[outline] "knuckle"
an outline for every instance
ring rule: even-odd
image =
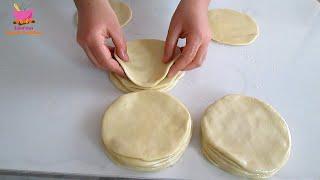
[[[192,53],[182,53],[180,56],[182,60],[182,61],[191,62],[192,58]]]
[[[110,33],[114,34],[118,34],[123,35],[121,34],[122,30],[121,32],[121,27],[118,21],[112,21],[109,23],[109,27]]]
[[[118,46],[121,46],[118,48],[122,48],[122,49],[126,50],[127,47],[126,46],[125,39],[124,41],[123,37],[118,38],[120,39],[118,43]]]
[[[177,42],[177,40],[172,36],[168,36],[165,42],[165,48],[171,48],[176,46]]]
[[[201,44],[201,43],[203,39],[203,35],[201,33],[197,33],[194,35],[193,42],[198,45]]]
[[[198,47],[194,46],[192,47],[187,49],[182,52],[181,57],[181,58],[187,62],[188,63],[192,61],[196,54],[198,49],[196,48]]]
[[[170,39],[166,41],[165,46],[168,47],[172,47],[176,45],[174,40],[172,39]]]
[[[85,41],[83,42],[89,46],[93,46],[94,44],[94,42],[92,36],[88,35],[86,36],[85,36],[83,40]]]
[[[169,28],[169,32],[174,30],[177,29],[178,26],[180,25],[178,20],[175,18],[173,18],[170,23]]]
[[[181,69],[181,68],[183,64],[179,63],[175,64],[174,64],[170,70],[170,71],[174,72],[180,69]]]
[[[120,72],[116,70],[118,69],[112,66],[108,66],[105,68],[109,71],[114,72]]]
[[[93,45],[95,38],[94,34],[92,33],[88,33],[81,35],[77,36],[77,39],[78,43],[90,45]]]
[[[99,68],[103,70],[104,70],[113,71],[111,72],[115,71],[111,69],[113,68],[111,68],[104,63],[103,64],[99,64]]]
[[[201,41],[203,43],[208,43],[210,41],[211,37],[212,36],[210,36],[206,34],[202,36]]]
[[[106,61],[102,60],[101,60],[97,63],[99,63],[99,65],[105,68],[106,68],[110,69],[109,65]]]
[[[197,32],[196,34],[195,32],[194,38],[194,42],[197,43],[201,44],[201,43],[210,41],[211,39],[211,33],[209,32]]]
[[[117,67],[110,62],[112,60],[110,59],[105,60],[107,61],[103,61],[103,65],[105,68],[106,69],[110,71],[114,71],[113,72],[117,71]]]

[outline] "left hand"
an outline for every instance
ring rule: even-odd
[[[176,72],[190,70],[201,66],[205,58],[207,51],[208,46],[211,38],[211,34],[208,21],[208,6],[211,0],[181,0],[171,20],[170,26],[168,32],[165,45],[165,49],[164,53],[163,62],[168,63],[166,62],[172,61],[173,55],[179,38],[186,38],[186,46],[182,48],[182,52],[173,65],[168,74],[169,79],[178,73]]]

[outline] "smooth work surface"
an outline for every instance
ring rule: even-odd
[[[76,42],[74,20],[75,8],[72,1],[31,1],[30,6],[34,9],[38,30],[42,32],[42,36],[7,36],[2,32],[12,25],[12,8],[11,1],[1,1],[0,36],[0,170],[17,170],[102,176],[204,179],[224,178],[225,179],[236,178],[209,164],[200,153],[199,130],[200,117],[207,106],[226,94],[238,93],[257,97],[273,105],[286,119],[292,134],[292,153],[287,165],[274,177],[281,179],[320,178],[319,164],[320,160],[319,127],[320,93],[320,3],[315,0],[219,0],[211,3],[210,8],[229,8],[244,12],[255,18],[260,27],[260,36],[252,45],[237,47],[223,45],[212,42],[209,47],[207,59],[202,67],[187,74],[170,93],[178,98],[188,107],[193,119],[194,131],[191,143],[180,161],[174,167],[155,173],[143,173],[126,170],[115,165],[104,155],[100,140],[100,128],[101,118],[107,106],[116,98],[122,94],[109,81],[106,73],[94,68]],[[140,38],[152,38],[165,39],[171,16],[178,1],[168,0],[163,1],[149,0],[126,1],[133,10],[133,20],[123,29],[128,40]]]

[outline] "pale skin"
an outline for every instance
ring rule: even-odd
[[[105,40],[111,38],[115,46],[116,52],[115,52],[123,61],[129,61],[129,60],[126,50],[126,42],[119,23],[115,14],[107,0],[75,0],[75,3],[78,10],[78,24],[77,41],[84,50],[94,65],[101,69],[114,72],[120,76],[125,77],[125,74],[122,68],[112,56],[114,48],[105,45]],[[182,48],[182,52],[176,60],[168,73],[168,77],[172,77],[180,71],[186,71],[194,69],[201,66],[205,58],[211,37],[208,21],[207,10],[210,0],[181,0],[171,20],[165,44],[165,49],[163,58],[163,62],[167,63],[173,60],[173,52],[177,45],[179,38],[186,38],[186,45]]]

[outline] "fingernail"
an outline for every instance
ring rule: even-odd
[[[127,61],[129,61],[129,58],[127,52],[125,50],[121,50],[120,52],[122,59],[122,60]]]

